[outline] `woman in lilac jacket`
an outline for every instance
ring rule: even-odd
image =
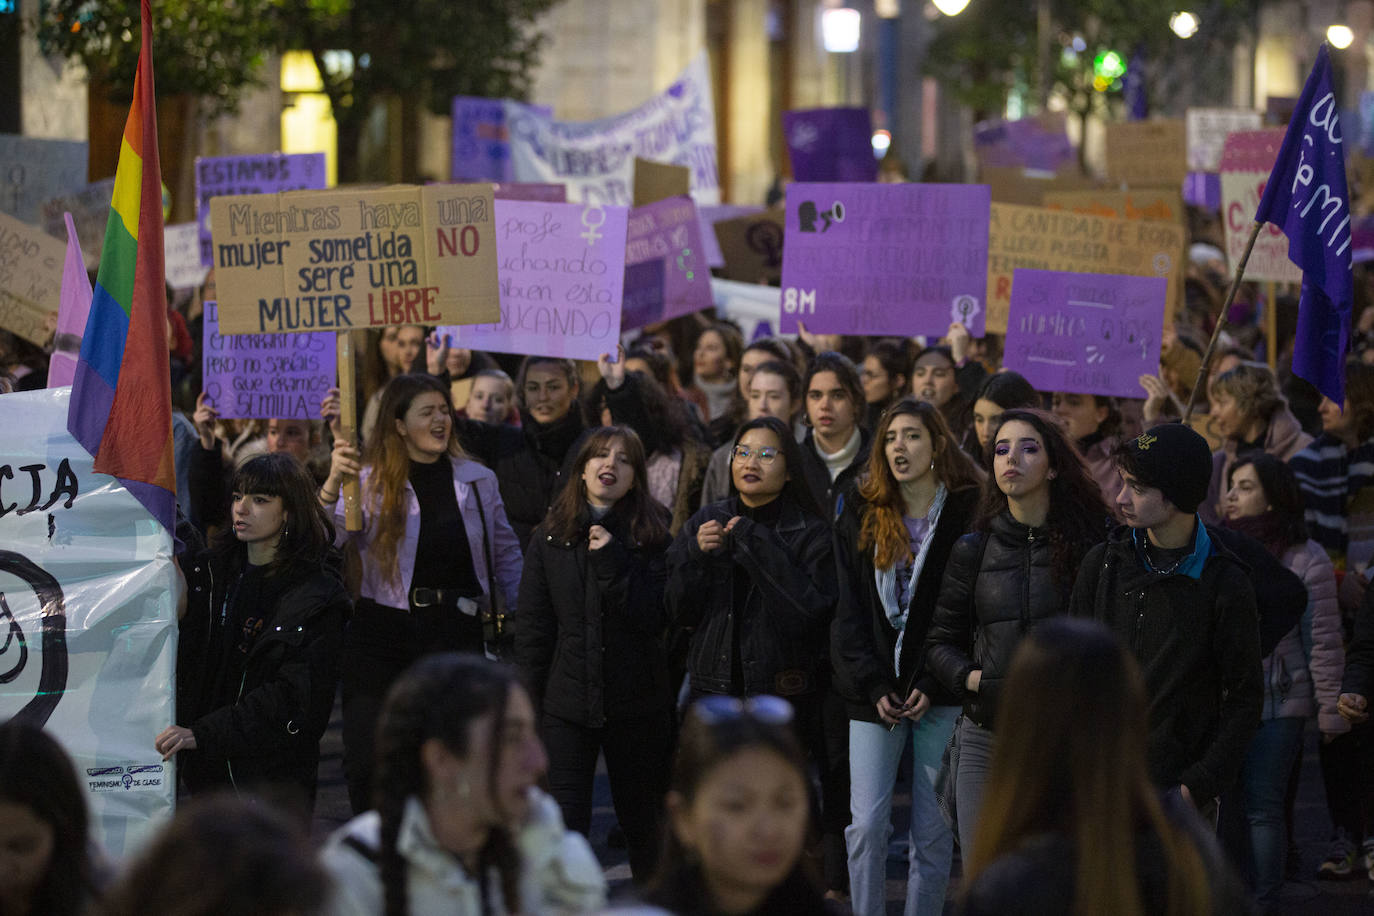
[[[360,464],[357,451],[347,441],[336,441],[329,476],[320,492],[321,502],[334,506],[340,541],[351,539],[358,548],[362,569],[360,597],[346,634],[343,660],[344,766],[354,813],[371,808],[372,739],[381,705],[393,681],[419,657],[438,651],[484,652],[483,617],[515,606],[523,560],[518,540],[507,519],[494,473],[462,453],[454,429],[452,404],[447,386],[431,376],[415,374],[394,377],[382,393],[376,430],[368,442],[365,466]],[[361,476],[364,524],[361,532],[347,532],[339,489],[350,474]]]

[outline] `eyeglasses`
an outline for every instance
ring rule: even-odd
[[[773,447],[763,447],[755,449],[745,446],[736,445],[731,452],[735,460],[746,461],[755,456],[763,466],[771,465],[780,453],[780,449]]]
[[[790,723],[794,717],[793,706],[787,701],[774,695],[758,695],[743,700],[734,696],[714,695],[701,698],[690,709],[703,724],[713,726],[722,723],[748,718],[758,723],[769,725],[784,725]]]

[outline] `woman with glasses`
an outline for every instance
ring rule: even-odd
[[[951,549],[972,523],[981,474],[952,437],[937,407],[908,397],[889,407],[879,418],[872,454],[857,492],[837,521],[840,598],[831,637],[837,685],[847,701],[852,823],[845,831],[853,909],[860,916],[884,914],[891,806],[899,764],[908,744],[913,748],[917,779],[913,780],[906,915],[938,916],[943,907],[953,851],[953,836],[937,809],[933,783],[959,711],[958,697],[940,684],[924,663],[925,639]]]
[[[910,355],[904,341],[884,339],[873,344],[859,366],[859,374],[866,404],[866,412],[863,425],[870,430],[875,429],[884,410],[901,398],[907,390],[911,364]]]
[[[719,696],[702,699],[687,713],[666,802],[669,822],[660,867],[646,900],[678,916],[715,916],[719,914],[756,914],[760,916],[821,916],[831,911],[805,867],[803,852],[809,824],[808,777],[805,758],[790,725],[792,708],[777,696],[759,696],[746,701]]]

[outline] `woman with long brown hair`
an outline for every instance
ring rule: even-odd
[[[1165,914],[1183,916],[1250,912],[1248,902],[1194,812],[1179,800],[1160,796],[1146,766],[1147,704],[1143,680],[1135,661],[1104,626],[1093,622],[1060,617],[1040,624],[1023,639],[1008,672],[997,745],[984,798],[981,825],[965,863],[965,916],[1058,912],[1076,916]]]
[[[942,911],[953,852],[953,836],[936,807],[934,780],[959,711],[958,699],[924,666],[925,639],[951,548],[971,525],[982,474],[954,440],[937,406],[907,397],[888,407],[878,419],[873,449],[855,499],[847,503],[836,524],[840,598],[832,631],[832,650],[837,688],[846,700],[849,723],[852,823],[845,831],[853,909],[859,916],[884,913],[891,806],[899,764],[909,743],[914,755],[906,913],[936,916]]]
[[[370,786],[372,737],[382,700],[397,675],[422,655],[443,650],[484,651],[483,617],[515,605],[522,563],[521,550],[507,518],[494,473],[464,454],[455,433],[449,387],[430,375],[411,374],[395,377],[383,391],[376,433],[368,440],[365,467],[359,463],[357,451],[345,440],[336,440],[330,475],[318,493],[323,504],[336,507],[336,529],[358,543],[362,567],[361,596],[345,637],[343,675],[345,770],[354,811],[366,810],[371,804]],[[362,477],[363,531],[346,533],[339,493],[345,478],[356,473]]]
[[[1109,515],[1097,488],[1055,418],[1040,410],[1016,409],[1005,412],[989,437],[988,477],[984,482],[972,534],[964,536],[951,551],[927,643],[925,661],[943,685],[963,703],[963,715],[953,737],[959,753],[954,783],[957,830],[961,849],[970,849],[1000,714],[997,709],[1014,649],[1025,635],[1046,618],[1066,613],[1080,562],[1091,546],[1106,537]]]
[[[650,495],[644,447],[632,428],[612,426],[596,429],[586,437],[545,522],[535,529],[526,556],[516,619],[516,658],[529,683],[550,757],[548,783],[569,827],[585,835],[591,828],[594,779],[598,755],[604,753],[617,817],[625,832],[632,874],[640,882],[650,875],[658,841],[658,808],[667,786],[674,723],[673,698],[663,640],[666,623],[664,606],[665,554],[670,541],[667,510]]]

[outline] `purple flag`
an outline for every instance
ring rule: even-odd
[[[58,318],[48,376],[48,387],[60,387],[72,384],[79,355],[82,338],[91,306],[93,292],[72,215],[68,212],[64,214],[68,235],[68,244],[59,304]]]
[[[1129,59],[1123,81],[1123,97],[1127,111],[1127,119],[1133,121],[1145,120],[1149,117],[1148,94],[1146,79],[1146,57],[1144,45],[1138,44]]]
[[[1275,223],[1289,239],[1289,258],[1304,271],[1292,370],[1337,404],[1344,404],[1344,361],[1349,342],[1353,291],[1351,225],[1340,121],[1332,83],[1328,47],[1324,42],[1298,102],[1259,205],[1254,221]]]

